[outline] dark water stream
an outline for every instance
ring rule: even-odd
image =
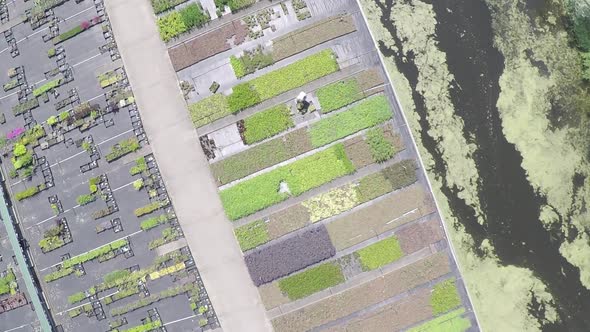
[[[503,134],[499,113],[495,105],[500,91],[498,81],[503,69],[503,56],[494,48],[490,14],[484,0],[432,1],[438,22],[437,37],[440,49],[446,53],[448,66],[456,81],[451,95],[457,114],[465,121],[464,135],[479,147],[474,157],[480,177],[479,197],[485,220],[484,227],[477,223],[474,209],[457,196],[457,189],[448,186],[443,176],[447,167],[437,147],[436,141],[427,134],[428,125],[424,103],[419,94],[414,91],[413,95],[422,128],[420,141],[434,158],[436,175],[443,177],[443,193],[447,198],[453,212],[477,244],[486,238],[492,244],[501,264],[528,268],[547,285],[549,292],[553,295],[560,319],[558,323],[549,323],[544,318],[544,305],[535,301],[532,295],[528,310],[542,325],[544,331],[590,331],[590,293],[580,282],[579,270],[564,259],[558,250],[565,237],[558,227],[547,232],[539,220],[540,208],[545,202],[527,181],[525,171],[521,166],[522,157],[513,144],[507,142]],[[393,35],[398,48],[403,48],[389,14],[393,4],[391,0],[378,4],[384,12],[381,22]],[[409,62],[402,62],[396,57],[397,66],[408,79],[414,90],[417,82],[417,69],[410,56]],[[387,56],[394,56],[395,52],[381,44],[381,51]],[[474,249],[477,254],[482,255],[478,250]]]

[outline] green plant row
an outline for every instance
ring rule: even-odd
[[[96,199],[96,195],[92,194],[84,194],[79,196],[78,196],[76,200],[78,205],[83,206],[95,201]]]
[[[140,227],[142,230],[146,231],[153,228],[157,227],[158,225],[163,224],[169,221],[171,217],[167,214],[163,214],[158,216],[152,217],[141,222]]]
[[[202,26],[210,20],[208,14],[202,10],[201,6],[197,3],[192,3],[187,6],[177,11],[174,11],[159,18],[158,19],[157,23],[161,37],[164,42],[167,42],[183,33]]]
[[[59,279],[74,273],[74,269],[71,267],[67,268],[63,268],[57,271],[51,273],[45,276],[44,277],[44,281],[47,282],[51,282]]]
[[[335,263],[325,263],[285,278],[280,280],[278,284],[281,291],[289,297],[289,299],[294,300],[300,299],[322,290],[329,288],[344,282],[345,280],[341,267]]]
[[[325,145],[369,127],[379,124],[391,118],[392,114],[386,98],[382,96],[376,96],[363,101],[346,111],[320,120],[312,125],[309,131],[303,128],[297,130],[282,137],[273,139],[212,164],[212,171],[219,184],[223,185],[251,174],[309,151],[316,147]]]
[[[47,252],[54,250],[61,247],[65,245],[65,243],[63,239],[59,236],[49,236],[51,237],[46,237],[42,238],[39,242],[39,246],[44,253]]]
[[[156,201],[139,208],[138,208],[134,210],[134,214],[138,217],[151,213],[167,205],[167,203],[158,201]]]
[[[222,118],[228,115],[232,114],[228,105],[226,96],[222,94],[215,94],[210,96],[188,106],[189,113],[194,126],[198,128]]]
[[[162,237],[156,239],[149,242],[148,247],[151,251],[152,250],[158,247],[176,240],[181,235],[179,231],[177,229],[169,227],[170,228],[165,228],[162,232]]]
[[[290,109],[286,104],[281,104],[255,114],[249,117],[244,120],[244,133],[243,133],[246,144],[253,144],[274,136],[294,126],[293,120],[291,118]]]
[[[239,227],[234,230],[236,237],[243,252],[256,247],[269,241],[270,239],[267,226],[265,220],[259,220],[249,224]]]
[[[111,162],[123,156],[138,150],[141,147],[137,138],[136,137],[132,137],[121,141],[117,144],[111,148],[111,151],[105,156],[106,162]]]
[[[15,194],[15,200],[20,201],[33,196],[35,195],[46,188],[45,184],[42,184],[37,186],[31,187],[23,191],[19,192]]]
[[[337,178],[354,172],[355,168],[347,157],[342,144],[338,144],[325,150],[240,183],[220,192],[221,200],[227,215],[232,221],[251,214],[282,201],[292,196],[298,196],[307,191],[329,182]]]
[[[36,97],[40,96],[49,91],[61,85],[63,81],[63,79],[59,78],[60,79],[53,80],[48,82],[37,88],[33,90],[33,94],[35,98]]]
[[[320,104],[322,113],[328,113],[350,104],[363,98],[357,79],[353,78],[333,83],[318,89],[316,93]]]
[[[359,260],[364,271],[370,271],[386,265],[400,259],[404,254],[398,241],[395,237],[391,237],[370,245],[355,252],[355,254]]]
[[[80,255],[67,259],[62,262],[62,269],[66,269],[74,266],[80,264],[90,261],[99,257],[100,256],[108,254],[128,245],[127,239],[121,239],[109,244],[105,245]]]
[[[172,297],[191,291],[191,292],[198,291],[197,287],[194,284],[190,283],[184,285],[178,286],[168,289],[156,294],[153,294],[147,297],[124,306],[115,308],[110,311],[112,316],[117,316],[122,315],[127,313],[152,304],[164,299]]]
[[[235,113],[257,104],[262,101],[269,99],[280,94],[299,87],[339,70],[339,66],[336,60],[336,56],[331,49],[326,49],[296,62],[261,76],[245,83],[240,84],[234,87],[233,92],[228,98],[228,103],[231,111]]]
[[[320,147],[364,129],[371,127],[386,121],[392,117],[392,113],[387,99],[383,94],[369,98],[354,106],[348,110],[326,118],[311,125],[310,132],[311,140],[314,147]]]
[[[371,149],[371,153],[374,161],[380,163],[384,162],[392,158],[396,151],[392,143],[385,138],[384,132],[382,128],[375,128],[368,130],[366,135],[367,141]]]
[[[197,128],[226,116],[232,113],[236,113],[280,94],[299,87],[339,70],[335,55],[331,49],[327,49],[267,74],[266,74],[247,82],[234,86],[232,93],[228,96],[217,94],[206,98],[190,105],[189,110],[193,123]]]
[[[86,294],[83,292],[78,292],[68,296],[68,302],[71,304],[73,304],[81,301],[85,299],[86,298]]]

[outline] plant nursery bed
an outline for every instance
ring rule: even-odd
[[[377,331],[399,331],[418,322],[432,317],[432,311],[429,305],[430,293],[430,289],[425,289],[393,303],[354,318],[341,325],[326,329],[326,331],[335,332],[354,332]]]
[[[330,40],[356,31],[354,20],[351,15],[338,15],[340,16],[331,17],[294,31],[282,37],[273,40],[272,54],[275,62],[284,59]]]
[[[451,272],[448,254],[444,253],[438,253],[407,266],[337,294],[331,296],[300,309],[290,312],[271,321],[276,331],[306,331],[339,318],[344,317],[369,306],[373,305],[406,291],[414,288],[431,280]]]
[[[373,237],[377,234],[381,234],[389,230],[393,229],[434,211],[434,207],[427,202],[430,198],[420,184],[416,184],[402,190],[386,197],[370,205],[335,220],[327,224],[327,228],[333,243],[337,250],[344,249]]]
[[[273,243],[266,247],[250,252],[245,256],[245,260],[252,279],[255,285],[259,286],[277,279],[321,261],[334,256],[335,252],[324,226],[319,226],[278,242]]]

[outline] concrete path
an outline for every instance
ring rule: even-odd
[[[234,236],[232,226],[226,218],[219,199],[216,186],[210,174],[209,165],[198,143],[198,136],[190,121],[182,95],[164,43],[160,41],[155,22],[155,18],[148,0],[106,0],[105,3],[124,64],[131,83],[147,134],[179,219],[213,305],[224,331],[273,331],[259,295],[251,280]]]

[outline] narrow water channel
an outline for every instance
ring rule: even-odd
[[[590,292],[581,284],[579,270],[560,255],[559,248],[564,236],[559,229],[546,230],[539,219],[540,209],[546,201],[536,193],[526,178],[525,170],[521,167],[522,157],[513,144],[507,142],[502,131],[502,124],[496,104],[499,93],[498,81],[503,70],[503,57],[493,46],[493,34],[489,10],[483,0],[426,1],[432,4],[437,18],[437,37],[440,49],[446,53],[449,71],[454,75],[456,82],[451,94],[457,115],[464,120],[464,136],[478,146],[474,158],[480,177],[479,198],[485,221],[483,226],[478,224],[474,210],[458,197],[456,188],[449,188],[443,179],[443,193],[447,198],[453,213],[477,243],[487,238],[493,246],[501,264],[528,268],[547,285],[549,291],[553,296],[560,320],[556,323],[548,323],[544,318],[544,307],[532,299],[528,309],[532,316],[537,317],[544,331],[590,331]],[[446,166],[433,138],[426,134],[429,128],[424,103],[415,91],[417,80],[417,69],[411,57],[404,63],[396,56],[396,65],[410,82],[417,111],[420,117],[421,133],[420,139],[433,158],[437,175],[445,176]],[[381,21],[394,37],[398,48],[404,47],[396,34],[395,26],[389,18],[393,0],[387,0],[378,4],[384,12]],[[394,56],[394,51],[381,44],[381,51],[386,55]]]

